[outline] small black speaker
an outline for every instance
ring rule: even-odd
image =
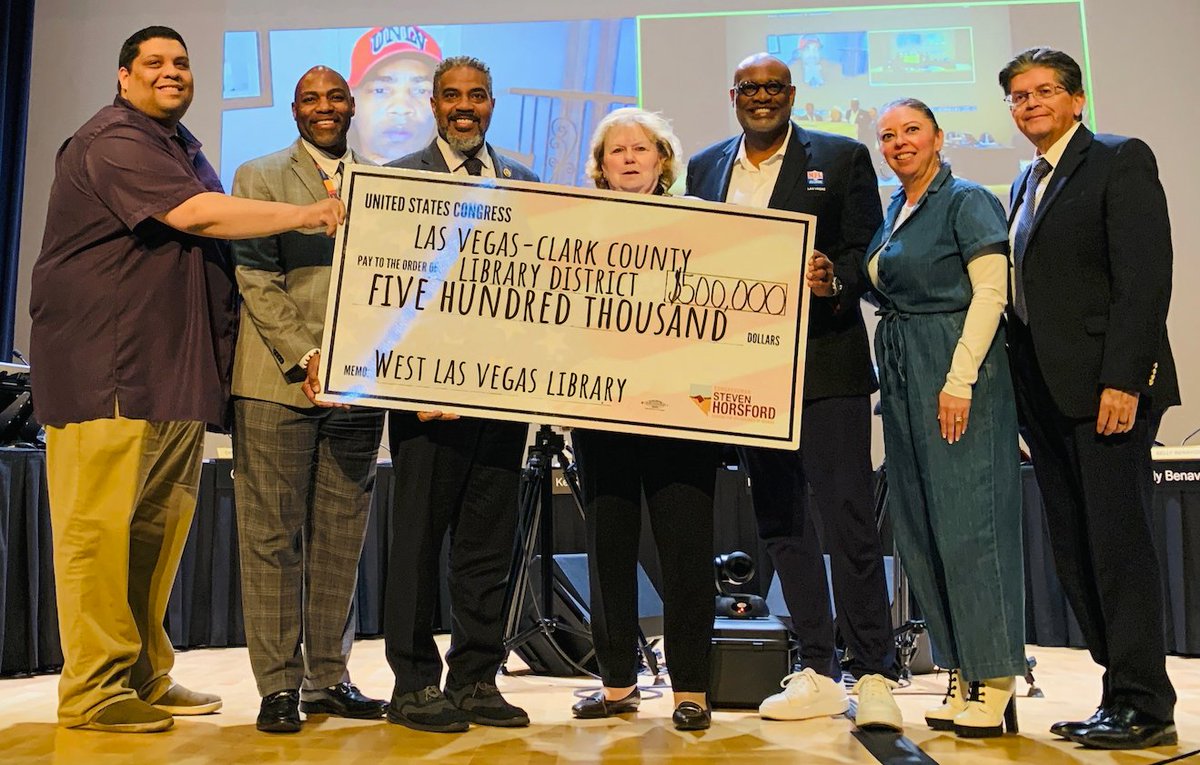
[[[529,667],[532,674],[558,676],[579,676],[581,668],[592,673],[598,672],[590,631],[590,590],[587,554],[555,554],[553,570],[553,615],[539,614],[541,585],[540,556],[535,556],[530,565],[529,586],[523,596],[522,613],[518,628],[521,632],[534,625],[538,618],[553,616],[562,628],[554,630],[548,635],[540,631],[515,648],[515,652]],[[646,635],[662,634],[662,602],[642,566],[637,566],[639,624]]]

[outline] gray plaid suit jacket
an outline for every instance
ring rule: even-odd
[[[303,356],[321,343],[334,241],[323,234],[288,233],[233,242],[237,282],[243,296],[241,327],[234,360],[233,395],[306,408],[312,406],[300,389],[306,373],[297,365]],[[298,139],[288,148],[241,165],[235,175],[232,194],[243,197],[300,204],[318,202],[327,196],[314,161]],[[353,153],[355,163],[371,164],[365,158]]]

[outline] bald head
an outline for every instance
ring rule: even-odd
[[[765,53],[756,53],[741,61],[735,71],[730,96],[739,123],[743,128],[748,148],[777,148],[785,138],[795,97],[795,91],[789,67],[780,59]]]
[[[294,101],[298,101],[302,92],[305,88],[306,83],[313,78],[319,78],[332,77],[336,83],[340,83],[341,87],[349,93],[349,87],[342,75],[335,70],[323,65],[318,65],[311,68],[303,74],[296,84],[294,92]]]
[[[791,85],[791,74],[788,65],[780,59],[764,52],[760,52],[748,56],[739,63],[734,72],[733,81],[734,87],[739,82],[747,79],[747,73],[751,70],[756,70],[787,85]]]
[[[333,156],[340,157],[345,154],[347,146],[347,135],[354,112],[354,102],[345,79],[336,71],[324,66],[315,66],[306,72],[296,84],[292,106],[292,112],[301,136],[315,146]]]

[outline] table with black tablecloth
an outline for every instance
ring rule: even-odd
[[[2,448],[0,456],[0,676],[55,670],[61,663],[55,605],[44,451],[24,448]],[[199,505],[167,612],[166,625],[177,648],[244,645],[236,527],[230,460],[206,461],[202,474]],[[1167,647],[1171,653],[1200,655],[1200,572],[1200,462],[1159,462],[1155,463],[1157,487],[1153,511],[1156,542],[1162,563],[1166,601]],[[1028,643],[1055,646],[1084,645],[1054,574],[1039,496],[1029,467],[1024,470]],[[360,564],[356,604],[360,636],[381,634],[389,529],[387,508],[391,501],[391,465],[381,462],[364,552]],[[766,595],[773,572],[755,532],[753,512],[743,472],[721,469],[717,479],[715,553],[743,549],[758,561],[758,574],[746,589]],[[555,553],[572,553],[584,551],[584,524],[570,494],[555,494]],[[639,557],[656,587],[661,576],[652,543],[644,532]],[[441,578],[436,627],[448,628],[445,578]]]
[[[1156,485],[1152,514],[1154,539],[1163,575],[1165,641],[1168,653],[1193,656],[1200,655],[1200,460],[1182,461],[1155,460],[1154,467]],[[1022,467],[1023,488],[1026,590],[1026,638],[1029,643],[1047,646],[1086,647],[1082,634],[1068,605],[1055,571],[1041,499],[1031,465]]]

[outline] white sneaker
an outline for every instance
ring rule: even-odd
[[[898,687],[897,683],[881,675],[870,674],[858,679],[853,691],[858,694],[856,721],[858,729],[885,729],[900,732],[903,727],[901,712],[892,695],[892,689]]]
[[[800,672],[789,674],[780,683],[784,690],[765,699],[759,707],[760,716],[765,719],[780,720],[799,720],[827,716],[834,716],[845,713],[849,707],[849,699],[842,684],[807,667]]]

